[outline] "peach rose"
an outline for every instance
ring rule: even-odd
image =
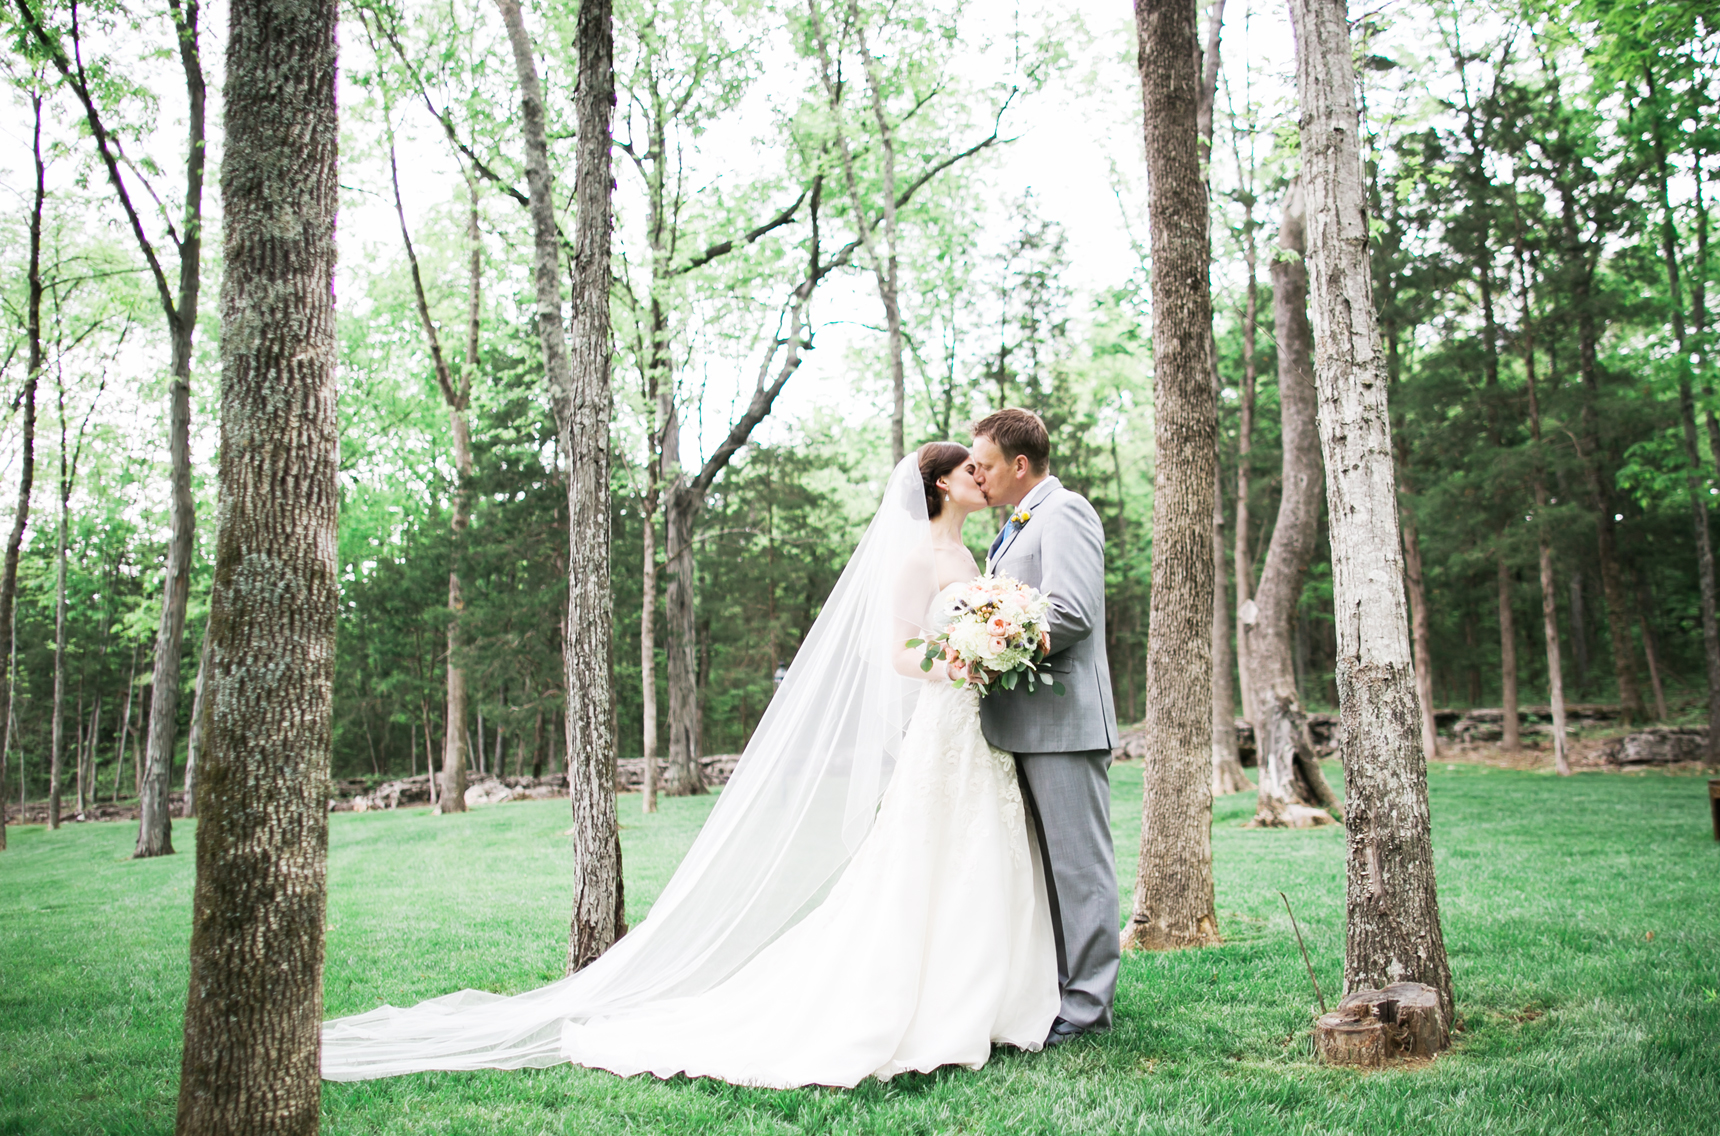
[[[1048,630],[1042,630],[1040,634],[1040,646],[1042,651],[1049,654],[1050,650],[1051,642]]]
[[[993,636],[989,642],[989,649],[992,654],[999,654],[1006,650],[1008,645],[1005,639],[1001,637]]]

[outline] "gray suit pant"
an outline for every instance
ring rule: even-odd
[[[1109,825],[1109,749],[1067,753],[1027,753],[1015,755],[1026,803],[1039,836],[1055,934],[1061,996],[1060,1018],[1086,1030],[1109,1028],[1119,966],[1119,903],[1114,851]]]

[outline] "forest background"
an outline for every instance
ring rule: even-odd
[[[688,754],[740,751],[873,509],[896,448],[947,436],[1001,404],[1038,409],[1052,430],[1055,474],[1094,501],[1107,529],[1109,648],[1120,716],[1141,717],[1152,513],[1152,389],[1139,94],[1129,13],[1095,3],[1032,9],[926,2],[826,7],[838,56],[823,59],[805,8],[736,1],[617,4],[613,685],[618,752],[640,754],[651,731]],[[1708,335],[1707,172],[1717,140],[1710,84],[1720,43],[1698,4],[1401,4],[1358,17],[1377,305],[1390,359],[1397,467],[1418,637],[1438,706],[1498,705],[1510,673],[1531,703],[1548,689],[1538,546],[1551,548],[1562,680],[1578,700],[1642,701],[1641,717],[1697,715],[1708,687],[1693,507],[1703,526],[1720,459]],[[559,769],[567,499],[541,372],[511,60],[492,4],[402,7],[362,0],[342,24],[341,567],[333,773],[377,777],[421,772],[455,729],[473,769],[532,774]],[[15,503],[22,456],[30,223],[40,154],[42,319],[32,518],[21,545],[6,798],[43,797],[58,723],[67,794],[136,794],[170,544],[169,339],[149,272],[90,139],[86,109],[26,42],[11,11],[4,188],[1,497]],[[1227,591],[1250,593],[1272,536],[1281,472],[1273,277],[1282,200],[1298,165],[1291,35],[1282,9],[1229,0],[1209,157]],[[170,17],[181,8],[105,1],[51,12],[67,43],[75,13],[84,73],[170,275],[189,109]],[[179,675],[174,785],[182,778],[209,590],[214,520],[218,311],[205,300],[193,344],[188,452],[197,520]],[[1297,681],[1306,705],[1335,703],[1331,596],[1323,518],[1295,620]],[[552,147],[571,148],[571,5],[541,12]],[[204,205],[204,296],[219,294],[218,208]],[[204,12],[204,65],[218,58],[225,13]],[[450,659],[465,677],[466,711],[448,717]],[[450,565],[459,581],[458,635],[450,635]],[[210,116],[208,158],[219,161],[219,114]],[[980,550],[992,534],[983,516],[967,532]],[[815,287],[796,305],[810,250]]]

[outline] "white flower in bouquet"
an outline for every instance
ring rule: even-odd
[[[907,647],[924,646],[922,669],[928,671],[942,658],[954,686],[974,686],[982,696],[999,689],[1014,690],[1024,677],[1030,692],[1047,685],[1060,694],[1067,691],[1040,667],[1049,653],[1049,634],[1043,623],[1051,603],[1036,590],[1005,576],[981,575],[952,598],[947,624],[924,639],[908,640]]]

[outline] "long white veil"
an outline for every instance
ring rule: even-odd
[[[323,1024],[322,1073],[327,1080],[360,1080],[424,1070],[543,1067],[559,1064],[562,1025],[668,998],[698,994],[719,984],[817,905],[839,877],[870,826],[923,682],[899,673],[894,664],[905,640],[922,628],[937,591],[927,512],[916,454],[909,454],[892,473],[877,513],[833,590],[698,837],[645,920],[587,969],[550,985],[511,998],[470,989],[405,1008],[387,1007]]]

